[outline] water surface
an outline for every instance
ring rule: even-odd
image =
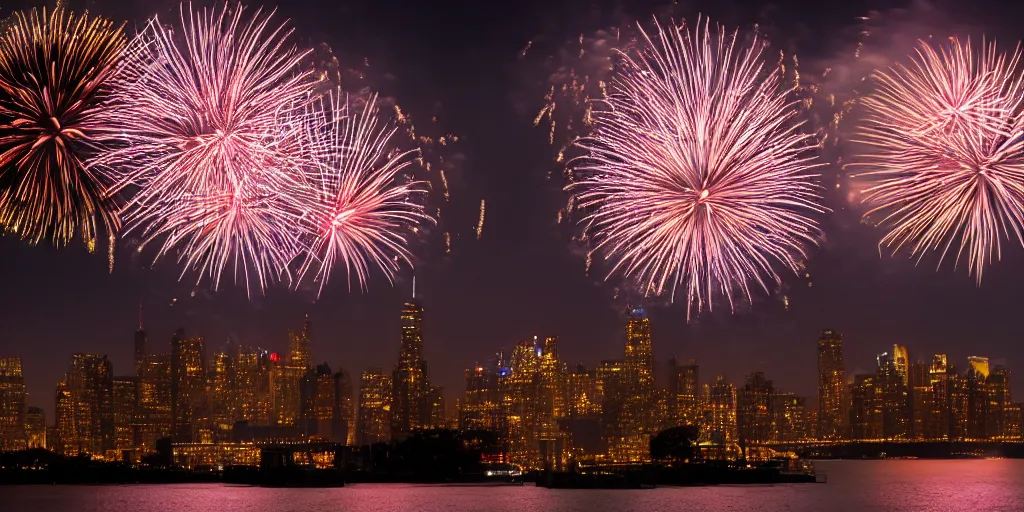
[[[182,485],[68,486],[22,486],[0,487],[0,507],[1,511],[100,512],[258,512],[315,512],[328,511],[361,512],[409,511],[420,512],[498,512],[725,511],[863,512],[876,511],[1024,511],[1024,460],[960,460],[820,461],[815,466],[828,477],[828,483],[763,486],[726,486],[637,490],[551,490],[528,485],[521,487],[441,486],[390,484],[365,484],[333,489],[272,489],[212,484]]]

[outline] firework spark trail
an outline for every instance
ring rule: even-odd
[[[954,267],[966,256],[968,269],[980,285],[984,266],[1001,256],[1001,239],[1015,238],[1024,245],[1024,131],[1021,118],[1024,87],[1020,70],[1021,48],[1009,55],[997,52],[995,44],[982,42],[980,50],[974,50],[969,42],[951,38],[948,44],[938,48],[922,41],[909,66],[898,65],[874,76],[878,88],[864,100],[865,118],[857,139],[867,150],[855,165],[866,170],[855,177],[866,184],[861,200],[870,207],[865,216],[888,230],[879,243],[895,253],[906,247],[919,263],[928,251],[940,250],[939,267],[952,250],[956,255]]]
[[[179,261],[185,262],[182,276],[191,268],[198,272],[198,281],[209,275],[216,290],[225,268],[231,267],[236,281],[243,277],[250,295],[253,277],[261,291],[271,279],[291,278],[286,266],[299,250],[295,226],[306,212],[301,211],[310,188],[302,176],[303,124],[295,112],[304,112],[310,101],[314,78],[311,70],[300,71],[300,61],[308,55],[288,42],[292,31],[283,24],[272,25],[273,11],[245,16],[243,7],[224,4],[217,8],[194,11],[184,3],[180,9],[180,30],[166,26],[155,17],[133,43],[135,50],[119,80],[117,93],[125,105],[111,116],[121,147],[107,154],[98,164],[122,174],[117,186],[136,191],[126,207],[129,231],[138,229],[143,239],[139,249],[155,241],[159,246],[157,260],[177,249]]]
[[[121,227],[115,199],[108,189],[115,178],[89,165],[92,157],[112,141],[104,130],[112,109],[108,86],[118,64],[126,41],[122,29],[106,19],[72,14],[59,8],[16,14],[0,37],[0,224],[35,244],[49,237],[57,246],[69,243],[80,231],[86,246],[93,250],[100,229],[111,236]]]
[[[606,107],[594,113],[596,132],[579,143],[587,154],[573,162],[580,180],[568,186],[587,215],[580,221],[595,240],[596,248],[615,261],[609,275],[619,273],[637,280],[646,294],[661,294],[682,287],[687,303],[687,314],[712,306],[716,296],[723,295],[732,308],[738,293],[751,301],[751,285],[768,292],[768,281],[780,282],[776,265],[796,272],[808,246],[817,242],[820,232],[812,214],[823,211],[814,169],[817,165],[811,136],[800,133],[796,107],[780,84],[782,77],[777,69],[765,73],[761,41],[745,45],[719,25],[715,31],[706,19],[694,28],[658,26],[653,38],[642,31],[647,48],[636,55],[624,55],[623,66],[611,85]]]
[[[426,193],[423,183],[411,181],[403,172],[412,162],[415,152],[392,151],[396,127],[378,127],[379,112],[376,106],[376,97],[371,97],[361,111],[353,111],[339,93],[317,106],[309,117],[307,137],[315,165],[316,181],[319,187],[312,215],[307,218],[312,236],[305,250],[305,259],[299,270],[300,281],[314,268],[320,294],[337,263],[345,267],[350,289],[354,278],[364,290],[371,267],[380,268],[392,283],[401,261],[412,266],[407,237],[419,224],[433,221],[415,197]]]

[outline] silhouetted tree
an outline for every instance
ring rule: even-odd
[[[650,444],[650,453],[652,460],[663,463],[674,464],[693,459],[695,455],[695,448],[699,433],[697,427],[690,425],[668,428],[651,439]]]

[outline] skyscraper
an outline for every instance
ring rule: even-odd
[[[1002,364],[994,364],[991,368],[987,382],[988,386],[988,396],[986,430],[987,437],[991,439],[1009,439],[1020,434],[1012,428],[1007,420],[1006,410],[1012,405],[1012,399],[1010,385],[1010,371]]]
[[[136,439],[141,454],[148,454],[156,449],[156,440],[171,436],[172,426],[172,410],[171,387],[172,383],[171,356],[165,353],[145,356],[138,367],[138,410],[136,414]]]
[[[503,401],[508,428],[508,461],[526,468],[541,468],[541,459],[538,438],[539,431],[538,424],[539,407],[541,387],[540,371],[543,349],[535,339],[521,341],[513,348],[511,360],[511,372],[504,380],[502,387],[504,391]]]
[[[500,418],[504,416],[502,412],[502,399],[498,384],[498,376],[497,369],[489,367],[483,364],[478,364],[475,368],[467,369],[465,373],[466,386],[460,414],[460,427],[465,430],[486,430],[494,432],[503,437],[507,434],[502,431]]]
[[[392,394],[393,384],[390,377],[385,375],[381,368],[372,368],[363,372],[361,376],[360,391],[358,411],[358,445],[367,445],[389,441],[392,436],[390,430],[392,423]]]
[[[876,385],[877,374],[863,374],[855,376],[850,393],[852,403],[850,409],[850,435],[853,440],[877,440],[883,437],[883,409],[884,400],[881,387]]]
[[[28,407],[26,417],[25,430],[27,441],[27,449],[48,449],[47,443],[45,414],[42,408],[36,407]]]
[[[893,351],[879,354],[877,358],[877,369],[876,378],[874,383],[881,393],[882,431],[882,438],[889,440],[908,440],[911,430],[909,422],[910,414],[908,386],[908,369],[906,348],[899,345],[894,345]]]
[[[745,384],[737,393],[737,418],[738,438],[749,444],[762,444],[771,441],[774,415],[774,403],[773,399],[775,391],[772,381],[765,378],[763,372],[756,372],[747,376]]]
[[[705,407],[704,420],[702,427],[702,439],[720,447],[725,450],[731,449],[737,441],[737,395],[735,387],[728,381],[725,375],[718,375],[714,384],[705,387],[706,396],[702,401]]]
[[[426,396],[430,386],[425,370],[426,366],[423,356],[423,342],[422,327],[424,310],[418,302],[414,300],[404,305],[401,316],[401,343],[398,362],[393,374],[393,404],[391,433],[396,439],[400,439],[429,422],[430,411],[427,403]]]
[[[175,443],[190,443],[198,440],[198,425],[196,421],[203,413],[201,407],[204,402],[206,380],[205,346],[203,337],[186,337],[183,329],[179,329],[171,339],[171,400],[173,425],[172,430],[172,437]]]
[[[66,384],[59,386],[57,400],[58,422],[64,453],[69,455],[84,454],[96,456],[103,456],[114,447],[114,432],[112,404],[112,366],[106,357],[90,354],[73,354],[72,363],[66,378]]]
[[[140,365],[144,360],[147,353],[147,334],[143,327],[142,306],[140,302],[139,309],[139,326],[134,336],[133,352],[136,375],[138,375]]]
[[[623,462],[640,462],[649,459],[649,444],[651,435],[655,434],[658,428],[657,415],[651,413],[657,409],[655,400],[653,357],[650,322],[643,308],[635,307],[627,311],[624,375],[626,387],[626,398],[620,419],[622,436],[616,450],[615,460]]]
[[[797,396],[792,393],[776,393],[773,397],[773,427],[772,440],[779,443],[786,443],[802,441],[807,439],[806,425],[807,421],[806,406],[806,398]]]
[[[335,441],[349,445],[356,445],[358,429],[356,425],[357,415],[356,401],[353,397],[353,388],[351,376],[347,371],[340,369],[333,375],[334,387],[334,423],[332,430]]]
[[[681,365],[676,363],[674,358],[670,370],[670,377],[671,387],[669,391],[673,396],[673,421],[675,425],[699,425],[701,410],[700,403],[699,366],[695,360],[684,361]]]
[[[235,388],[238,395],[240,412],[238,419],[246,421],[255,426],[268,426],[272,424],[272,412],[273,406],[271,380],[271,368],[273,364],[269,352],[251,347],[244,346],[239,348],[239,353],[236,365],[236,384]]]
[[[951,424],[950,409],[950,401],[951,397],[949,387],[947,358],[946,354],[934,354],[929,369],[930,394],[927,403],[930,414],[926,417],[927,421],[925,427],[925,439],[949,441]]]
[[[0,452],[20,450],[27,448],[26,428],[27,395],[20,357],[2,357],[0,361]]]
[[[976,440],[988,438],[988,416],[989,396],[988,381],[990,374],[990,365],[987,357],[971,356],[968,360],[968,367],[963,380],[963,387],[966,400],[966,438]]]
[[[121,460],[126,452],[134,452],[137,447],[135,431],[138,383],[135,377],[128,376],[114,377],[112,384],[112,415],[114,436],[113,447],[107,455],[108,460]]]
[[[75,404],[66,379],[58,383],[55,394],[55,418],[54,428],[56,435],[50,448],[57,453],[66,456],[74,456],[80,454],[77,426],[75,419],[76,409]]]
[[[847,434],[849,415],[849,409],[846,386],[846,377],[843,357],[842,340],[842,335],[831,330],[824,330],[818,341],[818,422],[817,435],[819,439],[828,440],[835,440],[844,438]]]

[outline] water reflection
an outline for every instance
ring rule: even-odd
[[[406,511],[425,512],[471,511],[488,512],[544,511],[548,512],[579,511],[590,512],[623,511],[715,511],[780,510],[801,512],[933,511],[1024,511],[1024,460],[996,460],[925,461],[921,460],[865,461],[821,461],[815,466],[828,476],[828,483],[772,486],[728,486],[619,491],[553,490],[531,487],[424,486],[392,484],[365,484],[336,489],[275,489],[214,485],[116,486],[23,486],[2,488],[4,510],[43,510],[55,512],[194,512],[205,511],[230,512],[256,511],[287,512],[333,511],[358,512]]]

